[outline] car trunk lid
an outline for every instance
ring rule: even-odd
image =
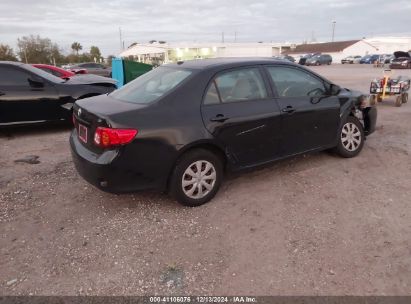
[[[125,112],[137,111],[148,106],[145,105],[129,103],[117,100],[107,95],[98,96],[80,100],[77,101],[73,107],[73,122],[78,134],[81,143],[96,153],[100,153],[104,150],[94,143],[94,138],[97,127],[116,128],[130,128],[130,126],[123,125],[115,120],[116,116]]]

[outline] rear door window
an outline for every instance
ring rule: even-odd
[[[204,103],[205,104],[227,103],[244,101],[259,100],[267,98],[268,94],[261,74],[259,68],[253,68],[243,68],[224,72],[215,77],[209,87],[205,96]]]

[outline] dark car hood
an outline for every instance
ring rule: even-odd
[[[97,75],[89,74],[84,74],[82,75],[76,75],[69,78],[65,83],[66,84],[99,84],[104,83],[113,84],[117,84],[116,80],[110,78]]]
[[[397,58],[409,58],[411,57],[409,53],[407,52],[402,51],[398,51],[393,53],[396,59]]]

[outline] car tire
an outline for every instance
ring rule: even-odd
[[[172,174],[169,187],[170,193],[178,202],[185,206],[196,207],[206,203],[214,197],[218,191],[222,181],[223,175],[223,163],[220,157],[208,150],[202,149],[197,149],[185,153],[177,162]],[[187,181],[184,185],[183,181]],[[199,171],[201,173],[197,175]]]
[[[402,103],[407,103],[408,101],[408,93],[403,93],[402,98]]]
[[[349,116],[346,120],[342,125],[339,131],[338,136],[338,142],[335,152],[342,157],[349,158],[357,156],[361,151],[363,147],[365,139],[365,135],[363,127],[360,121],[355,117]]]
[[[376,103],[376,96],[374,95],[370,95],[369,102],[370,100],[370,105],[375,105]]]
[[[402,103],[403,103],[402,100],[402,98],[403,100],[402,95],[398,95],[396,98],[395,102],[395,106],[397,107],[401,107]]]
[[[317,61],[315,64],[316,66],[320,66],[321,65],[320,62]]]

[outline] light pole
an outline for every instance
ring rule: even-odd
[[[335,32],[336,21],[332,21],[332,40],[330,41],[334,42],[334,38]]]

